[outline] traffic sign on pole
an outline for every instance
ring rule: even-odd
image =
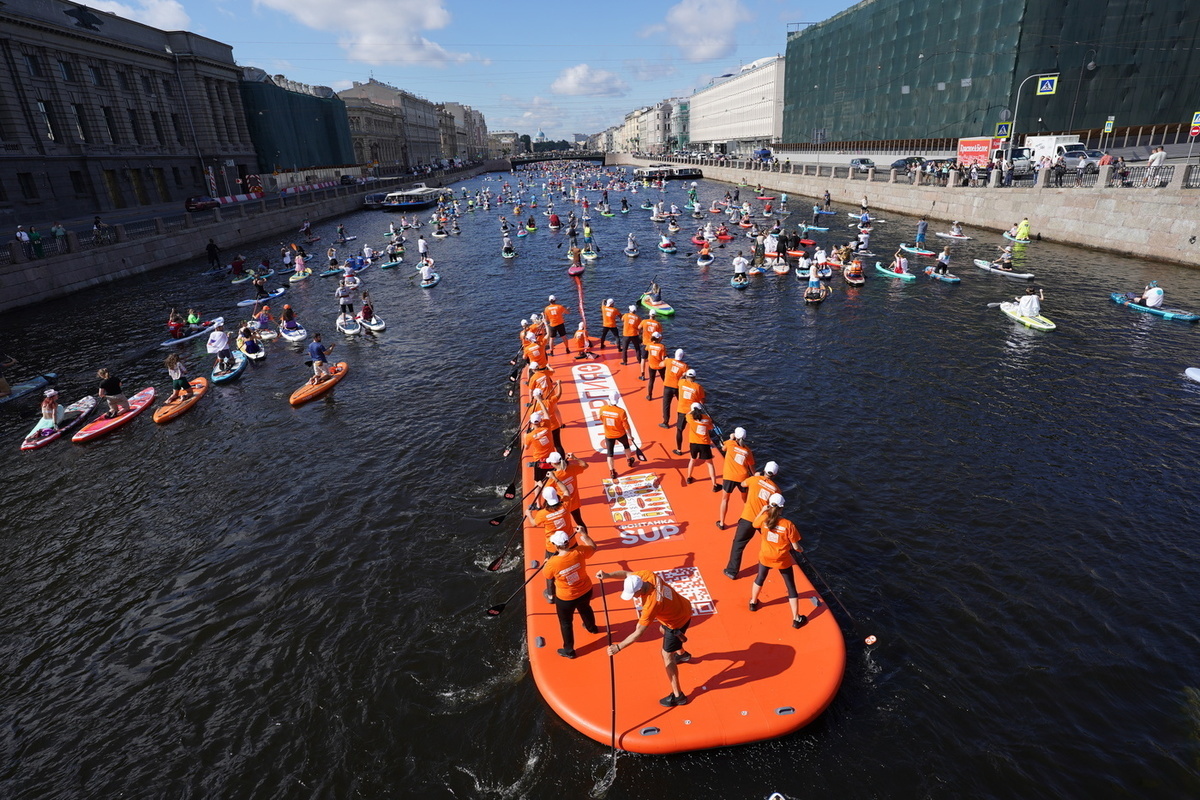
[[[1104,126],[1104,133],[1111,133],[1113,130],[1114,122],[1111,120],[1107,120]]]
[[[1195,137],[1200,135],[1200,125],[1192,125],[1190,131],[1190,137]]]
[[[1011,135],[1011,122],[1003,122],[995,124],[995,138],[1004,139],[1008,139]]]
[[[1191,124],[1194,126],[1200,125],[1200,112],[1195,112],[1193,115]]]
[[[1051,95],[1055,94],[1057,86],[1058,76],[1046,76],[1039,78],[1036,94],[1040,96]]]

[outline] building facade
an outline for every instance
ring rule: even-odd
[[[690,98],[678,98],[671,101],[672,110],[670,120],[669,150],[686,150],[691,147],[690,126]]]
[[[261,68],[245,67],[240,89],[249,132],[258,156],[258,172],[265,174],[290,169],[337,167],[368,163],[375,159],[356,157],[345,102],[328,87],[312,86],[291,81],[281,75],[269,76]]]
[[[520,153],[523,149],[518,133],[510,131],[495,131],[488,134],[490,158],[505,158]]]
[[[780,55],[757,60],[728,75],[723,76],[691,96],[689,112],[690,139],[693,147],[722,152],[748,152],[780,142],[783,126],[784,58]]]
[[[351,88],[337,93],[351,109],[351,100],[366,101],[374,105],[392,109],[399,115],[404,132],[403,141],[399,146],[402,156],[401,166],[407,168],[432,165],[442,157],[442,138],[437,105],[403,90],[375,80],[371,78],[367,83],[354,82]],[[356,140],[355,151],[359,151],[359,145]]]
[[[1195,44],[1200,25],[1200,5],[1184,0],[1107,0],[1092,7],[1069,7],[1051,0],[1019,0],[1002,3],[979,0],[867,0],[827,20],[788,34],[783,142],[861,142],[993,135],[997,123],[1014,121],[1018,139],[1029,133],[1096,130],[1113,116],[1117,126],[1187,125],[1198,105],[1196,98],[1179,88],[1200,83],[1200,53]],[[1059,74],[1055,94],[1036,95],[1034,80],[1027,83],[1017,106],[1017,89],[1027,77],[1043,72]]]
[[[136,206],[179,201],[196,194],[233,194],[243,192],[258,167],[239,92],[242,69],[234,62],[231,46],[187,32],[168,32],[72,3],[31,0],[6,0],[0,7],[0,180],[0,220],[39,223]]]
[[[466,160],[477,160],[486,157],[488,134],[484,115],[470,106],[454,102],[447,102],[442,105],[453,117],[456,133],[457,157]]]

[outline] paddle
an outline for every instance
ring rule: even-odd
[[[611,741],[610,746],[611,762],[608,770],[592,789],[591,796],[596,797],[602,796],[615,781],[617,759],[616,736],[616,716],[615,667],[614,656],[610,654],[609,659],[610,687],[610,725]],[[611,647],[613,643],[612,632],[606,593],[603,579],[599,577],[600,585],[600,592],[605,620],[605,627],[607,646]]]
[[[830,596],[832,596],[853,624],[858,635],[862,635],[862,630],[861,626],[857,620],[848,610],[834,591],[831,586],[818,571],[803,551],[798,553],[808,568],[825,586]],[[865,636],[864,640],[865,644],[872,645],[877,642],[877,637],[873,634]]]
[[[538,562],[534,560],[533,572],[518,589],[504,601],[486,609],[486,614],[492,617],[496,617],[502,614],[508,603],[518,596],[528,585],[535,578],[540,574]]]
[[[508,509],[501,514],[489,520],[489,526],[499,526],[510,513],[521,505],[541,484],[536,482],[535,485],[528,491],[515,503]]]
[[[1003,304],[999,302],[995,302],[986,304],[987,309],[988,308],[997,308],[999,307]]]

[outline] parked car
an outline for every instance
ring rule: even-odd
[[[855,158],[850,161],[850,165],[852,170],[864,173],[872,169],[876,166],[872,159],[866,158]]]
[[[919,166],[924,164],[925,158],[914,156],[909,156],[894,161],[890,166],[891,169],[903,170],[907,170],[911,164],[915,164]]]
[[[1064,164],[1068,172],[1075,172],[1082,169],[1084,173],[1097,173],[1099,169],[1099,161],[1103,156],[1103,152],[1098,150],[1084,150],[1080,151],[1069,151],[1063,155]]]
[[[217,200],[208,196],[195,196],[185,199],[185,210],[189,212],[203,211],[220,207],[221,203]]]

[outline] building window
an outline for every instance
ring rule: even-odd
[[[201,173],[197,166],[191,166],[192,185],[198,187],[202,185]]]
[[[83,112],[79,105],[73,103],[69,106],[71,113],[71,120],[75,128],[78,141],[84,142],[88,141],[87,129],[85,123],[85,117]]]
[[[153,97],[153,90],[152,83],[149,77],[145,75],[141,75],[141,82],[145,95],[149,97]]]
[[[46,133],[46,137],[51,141],[56,141],[55,130],[51,116],[47,106],[44,102],[40,100],[36,102],[36,107],[43,127]]]
[[[87,193],[86,183],[82,171],[71,170],[69,174],[74,193],[77,195],[86,195]]]
[[[152,124],[156,139],[156,143],[160,145],[165,144],[165,139],[163,127],[159,115],[152,112],[151,115]]]
[[[173,97],[173,90],[170,79],[163,79],[162,82],[163,93],[166,97],[171,98]]]
[[[17,179],[23,198],[27,200],[33,200],[38,199],[38,194],[33,173],[17,173]]]
[[[212,122],[214,134],[214,137],[223,141],[222,134],[221,121],[218,115],[214,113],[212,116]]]
[[[60,60],[58,63],[60,74],[63,80],[69,82],[74,82],[75,78],[72,65],[69,62]]]
[[[42,77],[42,72],[40,68],[40,64],[35,55],[29,54],[28,53],[23,55],[26,67],[28,72],[31,77]]]
[[[182,128],[180,117],[177,113],[171,115],[172,124],[178,144],[181,146],[185,146],[185,140]]]
[[[108,141],[113,144],[120,144],[121,140],[118,127],[115,120],[115,116],[111,107],[102,107],[102,112],[105,123],[108,136]]]
[[[118,70],[116,74],[117,74],[118,85],[121,90],[126,91],[131,91],[131,87],[127,73],[123,71]]]
[[[99,67],[89,64],[88,69],[91,81],[92,84],[97,87],[101,87],[105,86],[104,73]]]
[[[174,181],[176,186],[182,188],[184,185],[181,170],[177,167],[172,167],[172,172]]]
[[[140,121],[136,110],[131,108],[126,110],[134,141],[139,145],[144,144]]]

